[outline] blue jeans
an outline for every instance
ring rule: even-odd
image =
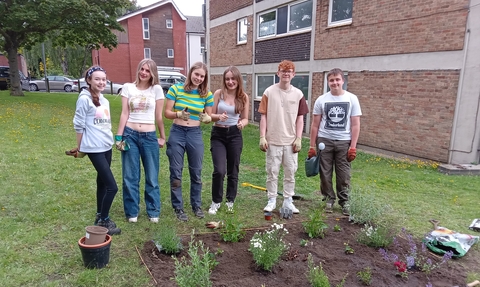
[[[121,152],[123,180],[123,195],[124,211],[127,218],[137,217],[139,213],[140,192],[139,191],[141,173],[140,168],[140,158],[142,162],[145,174],[145,191],[144,196],[146,207],[146,211],[149,218],[159,218],[161,205],[160,196],[160,192],[158,180],[159,172],[159,147],[155,131],[149,132],[138,132],[126,126],[122,137],[130,146],[129,150]]]
[[[88,153],[89,158],[97,172],[96,182],[97,184],[96,198],[97,200],[97,213],[100,214],[101,219],[105,219],[109,217],[109,212],[115,196],[118,190],[116,182],[110,167],[112,158],[112,150],[107,150],[109,151],[98,153]]]
[[[202,137],[202,132],[200,127],[189,127],[173,124],[170,130],[170,134],[167,143],[167,148],[166,153],[169,159],[170,167],[170,186],[172,207],[175,209],[183,209],[182,184],[182,174],[184,162],[184,154],[187,153],[190,177],[190,202],[192,209],[201,207],[201,194],[202,188],[201,173],[204,151],[204,145]]]
[[[234,202],[237,194],[238,186],[238,179],[240,159],[243,146],[242,132],[241,132],[236,125],[228,127],[219,127],[213,126],[212,129],[210,143],[211,141],[211,151],[214,170],[212,176],[212,201],[216,203],[221,203],[223,198],[223,188],[225,175],[227,175],[227,179],[226,198],[227,202]]]

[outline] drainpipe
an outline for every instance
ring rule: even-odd
[[[456,136],[457,126],[458,119],[459,107],[461,100],[463,89],[464,75],[465,73],[466,61],[468,53],[468,47],[470,36],[470,30],[468,27],[466,31],[466,36],[465,40],[464,49],[463,61],[459,81],[459,88],[458,88],[456,101],[455,110],[454,114],[455,114],[452,127],[452,134],[450,142],[449,154],[448,159],[448,163],[451,164],[452,162],[454,148],[454,144]],[[467,19],[467,27],[468,25],[469,18],[470,18],[468,14]]]
[[[255,66],[256,68],[255,59],[255,55],[256,33],[256,2],[258,1],[253,1],[252,26],[251,24],[252,30],[252,91],[251,96],[252,94],[251,106],[250,110],[252,111],[251,116],[251,121],[255,123],[255,107],[256,89],[256,85]]]

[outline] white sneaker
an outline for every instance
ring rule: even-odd
[[[284,200],[283,204],[283,208],[287,208],[291,210],[294,214],[298,214],[299,212],[299,210],[294,206],[293,202],[293,198],[291,197],[285,197]]]
[[[265,208],[264,207],[264,211],[271,212],[276,208],[276,198],[274,197],[268,199],[268,202]]]
[[[136,223],[138,219],[138,217],[130,217],[129,219],[128,217],[128,222],[131,223]]]
[[[155,218],[149,218],[149,221],[153,223],[158,223],[159,222],[159,218],[157,217],[153,217]]]
[[[208,213],[213,215],[216,214],[221,205],[221,203],[215,203],[213,201],[209,209]]]
[[[233,212],[233,208],[234,202],[226,202],[226,204],[228,212]]]

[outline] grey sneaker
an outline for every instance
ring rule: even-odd
[[[348,205],[344,205],[342,208],[342,214],[346,216],[349,216],[350,214],[349,210],[349,206]]]
[[[326,203],[325,210],[326,213],[332,213],[333,211],[333,204],[331,203]]]
[[[99,213],[97,213],[95,218],[94,225],[97,225],[100,219],[101,214]]]
[[[108,232],[106,232],[110,235],[120,234],[121,233],[121,229],[117,227],[115,223],[111,220],[110,219],[102,220],[100,218],[97,225],[100,226],[104,227],[108,229]]]
[[[175,212],[177,219],[181,220],[179,221],[184,221],[184,222],[188,221],[188,217],[185,213],[183,209],[175,209]]]
[[[193,211],[196,217],[200,218],[204,218],[204,216],[205,216],[203,211],[202,211],[201,207],[196,207],[192,209],[194,210]]]

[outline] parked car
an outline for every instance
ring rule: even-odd
[[[9,67],[7,66],[0,66],[0,90],[4,90],[8,89],[9,76]],[[29,83],[28,78],[24,75],[22,71],[19,71],[20,80],[21,84],[22,90],[29,90]]]
[[[109,80],[107,80],[107,83],[105,88],[103,92],[102,93],[104,94],[120,94],[123,87],[123,84],[113,83]],[[88,84],[86,83],[84,79],[80,79],[80,84],[78,80],[75,80],[74,83],[73,91],[78,92],[80,86],[80,90],[82,90],[88,88]],[[113,93],[112,92],[112,84],[113,86]]]
[[[47,76],[48,81],[50,90],[63,90],[66,92],[72,92],[74,83],[73,82],[74,80],[64,76]],[[30,90],[31,91],[47,90],[46,89],[45,78],[40,79],[42,80],[33,80],[29,82]]]
[[[165,94],[167,93],[169,88],[173,85],[179,83],[183,83],[186,81],[186,77],[182,74],[178,72],[168,71],[164,71],[158,70],[159,80]]]

